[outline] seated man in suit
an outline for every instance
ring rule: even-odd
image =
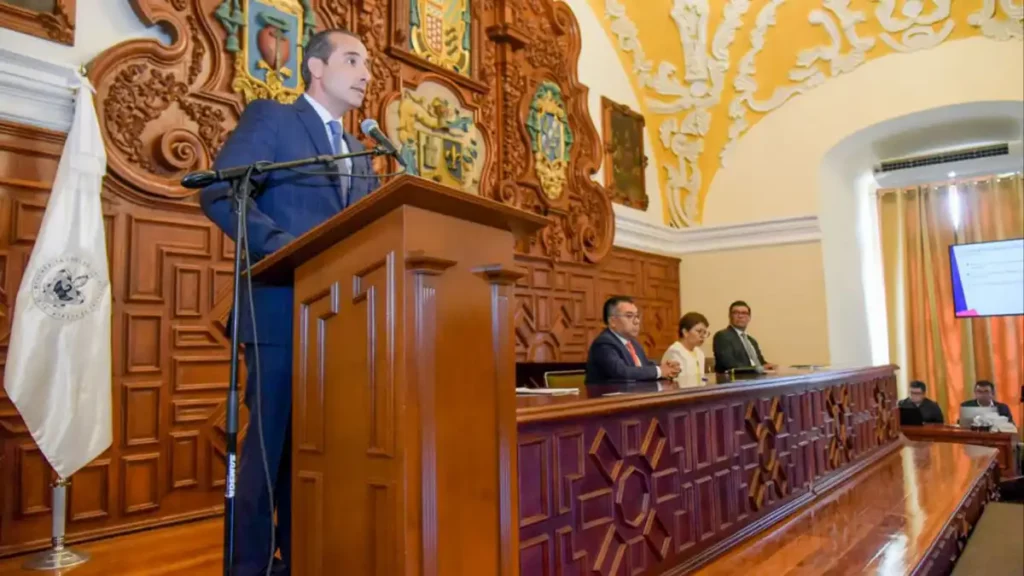
[[[273,575],[289,573],[290,550],[292,355],[292,317],[293,287],[253,283],[251,293],[243,287],[239,311],[239,341],[243,343],[248,377],[245,400],[253,424],[241,450],[236,497],[236,576],[265,575],[270,561]],[[276,162],[364,150],[358,140],[343,129],[339,119],[361,106],[370,80],[367,49],[359,38],[348,31],[325,29],[311,36],[305,48],[300,70],[307,91],[290,105],[265,98],[249,103],[213,165],[216,170],[260,161]],[[258,261],[370,194],[379,185],[368,156],[340,160],[333,167],[313,167],[308,173],[282,172],[255,177],[255,193],[248,206],[246,223],[251,262]],[[229,186],[220,182],[201,191],[200,200],[204,213],[234,240],[236,218]],[[271,534],[276,504],[276,544],[282,559],[272,561]]]
[[[900,401],[898,405],[903,408],[917,408],[921,414],[923,423],[927,424],[929,423],[944,424],[944,416],[941,409],[937,403],[926,397],[927,386],[921,381],[914,381],[909,384],[909,397]]]
[[[661,366],[647,359],[642,346],[636,339],[639,333],[641,316],[634,302],[628,297],[616,296],[610,298],[604,303],[603,316],[607,328],[598,335],[589,348],[586,366],[586,384],[597,384],[628,381],[655,380],[662,378],[674,378],[680,371],[679,363],[672,361],[663,361]]]
[[[759,371],[766,370],[774,370],[775,365],[767,362],[762,354],[757,341],[746,332],[751,316],[751,309],[745,301],[736,301],[731,304],[729,310],[730,326],[715,333],[713,340],[713,349],[716,372],[725,372],[739,368],[754,368]]]
[[[974,391],[975,398],[961,403],[961,407],[988,407],[995,406],[999,415],[1007,418],[1009,423],[1014,424],[1013,417],[1008,405],[994,400],[994,396],[995,392],[993,383],[986,380],[980,380],[975,384]]]

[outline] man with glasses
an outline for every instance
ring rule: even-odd
[[[739,369],[751,369],[761,372],[775,369],[775,365],[767,363],[756,340],[746,332],[751,316],[751,309],[745,301],[736,301],[731,304],[729,310],[730,326],[717,332],[713,339],[713,347],[715,367],[716,372],[722,373]]]
[[[674,378],[680,371],[679,362],[663,360],[660,366],[649,360],[638,340],[641,322],[641,315],[632,299],[622,296],[614,296],[605,301],[603,309],[603,318],[607,328],[598,335],[590,346],[586,367],[586,384],[597,384],[636,381],[651,381],[663,378]]]

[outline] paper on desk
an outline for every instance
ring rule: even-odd
[[[516,387],[516,393],[519,394],[554,395],[570,395],[579,394],[579,389],[573,388],[557,388],[553,389],[549,388],[534,388]]]

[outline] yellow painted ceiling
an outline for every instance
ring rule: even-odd
[[[654,149],[652,156],[658,167],[666,224],[679,227],[699,225],[707,190],[716,171],[728,162],[729,150],[736,139],[767,113],[831,77],[850,71],[868,60],[889,54],[933,48],[943,42],[981,34],[997,40],[1021,41],[1024,36],[1024,5],[1009,0],[843,0],[588,0],[612,41],[638,97]]]

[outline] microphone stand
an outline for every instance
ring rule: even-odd
[[[253,175],[302,167],[317,164],[329,164],[339,160],[364,156],[388,155],[388,150],[378,147],[358,152],[319,156],[277,163],[261,162],[218,170],[193,172],[185,176],[180,183],[187,188],[201,188],[220,182],[231,182],[234,212],[236,216],[233,293],[230,371],[226,416],[226,467],[223,563],[224,576],[233,576],[234,562],[234,529],[238,423],[239,419],[239,394],[238,381],[239,347],[238,336],[243,255],[248,256],[243,251],[247,205],[250,198],[250,185]]]

